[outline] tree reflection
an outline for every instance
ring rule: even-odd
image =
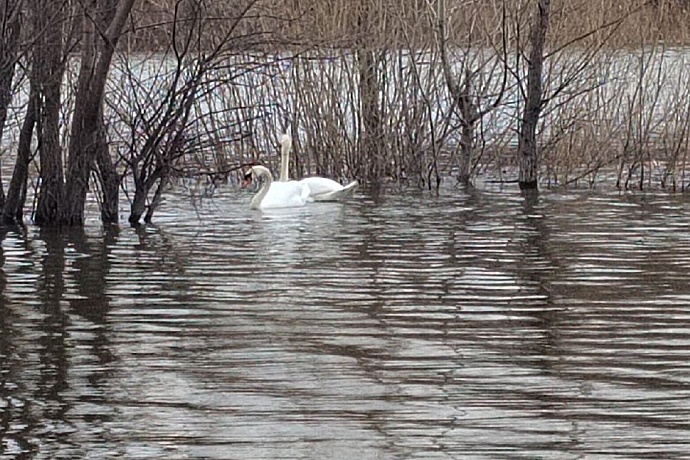
[[[102,235],[97,238],[89,239],[81,229],[77,228],[73,229],[66,235],[70,245],[79,256],[75,258],[71,262],[72,273],[76,286],[77,295],[70,299],[70,310],[92,323],[95,327],[89,344],[89,349],[98,359],[99,366],[95,367],[89,378],[91,385],[98,386],[107,380],[108,372],[107,366],[113,359],[109,346],[109,333],[110,329],[107,323],[107,315],[110,309],[109,300],[107,293],[107,276],[110,270],[110,259],[109,254],[119,235],[119,227],[110,225],[105,227]]]
[[[42,230],[39,237],[45,244],[45,251],[41,259],[42,270],[37,285],[38,294],[42,316],[40,327],[41,333],[38,341],[39,347],[40,373],[38,386],[34,395],[35,400],[44,403],[35,407],[42,407],[44,412],[39,418],[63,420],[68,407],[62,397],[62,393],[68,386],[66,381],[68,366],[66,343],[68,317],[63,311],[61,304],[64,292],[65,241],[61,234],[54,230]]]
[[[117,229],[110,229],[102,235],[87,237],[83,229],[58,230],[45,228],[32,238],[21,232],[17,241],[10,242],[12,257],[7,262],[5,251],[0,247],[3,269],[0,273],[0,394],[3,404],[0,408],[0,437],[5,453],[28,456],[40,451],[46,458],[55,458],[57,454],[78,457],[82,454],[79,438],[86,435],[78,428],[85,423],[83,407],[88,406],[89,427],[108,420],[107,408],[100,414],[93,408],[104,401],[110,363],[113,358],[110,349],[107,317],[109,306],[105,283],[109,269],[109,253],[117,235]],[[6,228],[0,235],[5,240]]]
[[[540,320],[545,337],[539,351],[541,355],[546,356],[558,354],[558,312],[553,303],[552,292],[549,282],[554,271],[558,269],[558,262],[552,252],[550,233],[539,196],[539,192],[535,190],[521,190],[522,199],[522,228],[521,235],[523,243],[522,254],[516,275],[523,286],[537,295],[534,307],[535,311],[534,315]],[[551,360],[545,360],[545,366],[550,367]]]
[[[552,384],[559,382],[564,396],[559,397],[547,394],[542,389],[526,390],[516,396],[520,398],[526,398],[532,401],[533,410],[550,423],[555,419],[560,421],[564,418],[571,423],[571,430],[561,443],[562,450],[572,453],[578,450],[578,446],[581,442],[581,432],[576,420],[568,420],[561,409],[572,401],[572,396],[568,394],[572,389],[569,379],[562,374],[562,359],[570,354],[565,348],[561,336],[564,320],[564,312],[554,301],[551,281],[560,265],[554,249],[544,210],[537,190],[523,190],[521,194],[523,199],[522,206],[523,232],[524,244],[523,257],[516,275],[524,286],[536,292],[537,298],[532,306],[534,317],[539,320],[538,328],[543,336],[542,340],[537,340],[523,351],[538,367],[545,378]]]

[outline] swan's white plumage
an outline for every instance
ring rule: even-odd
[[[337,201],[352,195],[358,186],[358,182],[354,181],[344,186],[333,180],[328,178],[318,177],[308,177],[296,182],[309,187],[310,192],[309,199],[313,201]]]
[[[264,182],[260,190],[253,198],[250,204],[250,208],[257,209],[284,208],[304,206],[309,200],[309,189],[308,185],[299,183],[295,181],[284,182],[274,182],[270,171],[266,168],[262,166],[252,166],[251,171],[254,176],[264,177]]]
[[[296,182],[309,188],[310,192],[309,197],[309,201],[339,201],[352,195],[358,186],[358,182],[354,181],[344,186],[337,182],[331,179],[322,177],[308,177]],[[292,145],[292,138],[287,134],[283,134],[280,139],[281,147],[281,158],[280,183],[289,183],[294,182],[288,180],[289,156]]]

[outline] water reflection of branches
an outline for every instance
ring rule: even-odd
[[[30,399],[39,402],[36,412],[32,413],[32,420],[28,422],[32,432],[40,429],[40,425],[46,420],[52,420],[58,427],[66,421],[65,415],[70,407],[63,397],[63,391],[69,387],[67,380],[69,361],[66,341],[68,318],[61,305],[65,287],[64,275],[66,242],[58,231],[45,229],[41,231],[39,237],[45,244],[44,251],[41,255],[41,272],[37,286],[40,302],[40,309],[43,314],[40,324],[40,334],[38,340],[38,354],[40,363],[38,381],[34,383],[36,389]]]
[[[109,305],[105,282],[109,269],[109,252],[117,232],[110,229],[97,237],[87,237],[82,229],[59,230],[46,228],[41,230],[34,241],[24,236],[25,247],[22,258],[35,261],[34,265],[28,264],[16,273],[28,285],[35,285],[36,296],[25,298],[18,296],[14,303],[19,302],[19,308],[2,314],[3,321],[18,316],[16,324],[10,326],[14,332],[8,335],[3,323],[1,338],[3,365],[1,395],[3,399],[14,402],[13,407],[3,411],[3,425],[8,426],[22,426],[22,430],[9,435],[23,452],[41,451],[50,457],[59,451],[63,453],[77,444],[72,437],[75,432],[73,425],[81,422],[76,414],[83,403],[82,397],[88,397],[88,404],[103,402],[105,384],[109,376],[108,363],[112,361],[107,320]],[[99,424],[109,420],[109,414],[95,412],[92,407],[89,411],[89,424]],[[2,277],[2,310],[6,307],[4,273]],[[99,364],[93,366],[93,355]],[[9,379],[10,385],[5,385],[5,378]],[[17,361],[14,356],[24,357]],[[16,293],[25,292],[24,287]]]
[[[84,232],[77,229],[72,230],[66,235],[69,243],[78,254],[85,255],[75,258],[71,261],[72,275],[75,282],[77,295],[70,298],[70,309],[97,327],[90,328],[93,332],[88,341],[88,348],[97,359],[99,365],[94,367],[87,377],[90,384],[96,388],[103,386],[107,381],[110,374],[109,365],[114,359],[110,346],[110,333],[111,329],[107,321],[107,316],[110,310],[110,304],[107,292],[107,276],[110,271],[110,253],[119,233],[119,228],[115,226],[106,226],[98,238],[89,239]]]
[[[147,261],[152,263],[155,269],[171,274],[183,273],[185,264],[189,254],[176,247],[173,240],[166,233],[162,228],[150,224],[145,226],[139,226],[134,229],[138,238],[138,243],[134,249],[141,255],[146,255],[147,257],[139,258],[139,262]]]
[[[542,340],[532,341],[529,346],[521,347],[523,351],[545,376],[562,380],[560,358],[568,355],[562,343],[560,330],[563,326],[563,311],[555,302],[550,284],[554,272],[559,269],[560,264],[553,251],[549,228],[546,224],[546,217],[537,190],[523,190],[522,195],[522,228],[523,246],[521,260],[517,267],[515,275],[523,287],[530,291],[536,291],[536,299],[527,307],[528,312],[540,322],[535,326],[543,336]],[[535,411],[548,420],[562,418],[558,415],[562,410],[563,405],[571,398],[543,394],[544,390],[525,388],[516,390],[515,398],[520,401],[531,401]],[[562,443],[562,450],[572,452],[578,450],[581,434],[576,421],[572,421],[572,428]],[[565,387],[571,387],[566,380]]]
[[[551,250],[549,229],[545,222],[545,217],[542,213],[538,192],[525,190],[522,194],[523,199],[522,203],[523,241],[522,261],[519,265],[516,275],[525,289],[536,291],[537,295],[536,303],[533,307],[542,307],[535,312],[535,316],[540,319],[545,335],[545,341],[540,351],[545,355],[553,354],[559,347],[557,343],[558,335],[556,328],[558,309],[553,302],[552,292],[549,283],[552,273],[558,269],[559,264]]]

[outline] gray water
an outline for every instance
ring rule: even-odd
[[[579,459],[690,458],[690,205],[684,196],[544,192],[534,200],[509,191],[445,192],[439,197],[411,193],[375,199],[363,192],[346,204],[313,204],[301,209],[263,213],[247,209],[248,195],[228,190],[194,207],[184,195],[172,195],[151,228],[100,230],[97,226],[61,234],[36,229],[9,229],[3,234],[0,309],[0,458],[7,459]]]

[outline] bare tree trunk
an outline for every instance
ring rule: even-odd
[[[38,114],[39,96],[35,87],[32,83],[30,90],[27,110],[20,131],[16,162],[8,190],[6,203],[3,209],[3,223],[8,224],[13,224],[22,221],[30,162],[32,157],[31,144],[33,132]]]
[[[63,224],[72,225],[82,225],[84,216],[84,209],[89,178],[96,151],[97,118],[100,112],[100,96],[92,94],[92,83],[96,69],[97,54],[95,49],[96,45],[95,27],[90,18],[85,14],[83,20],[84,30],[83,34],[80,66],[71,131],[67,175],[66,198],[62,211],[61,220]],[[99,101],[90,101],[95,97],[99,97]]]
[[[447,88],[454,101],[460,120],[460,157],[458,181],[465,186],[471,185],[472,164],[476,137],[476,125],[481,119],[500,105],[506,89],[508,70],[504,63],[501,88],[493,100],[480,106],[479,100],[486,99],[485,95],[477,94],[473,84],[480,70],[472,70],[466,56],[462,63],[464,74],[462,79],[456,77],[449,56],[446,21],[448,16],[446,12],[446,0],[436,0],[435,11],[437,23],[436,33],[443,72]],[[505,54],[506,35],[506,12],[504,3],[502,18],[503,51]]]
[[[358,21],[358,25],[360,37],[356,54],[359,67],[360,127],[359,137],[360,141],[359,155],[360,159],[359,165],[365,169],[356,176],[363,176],[370,182],[376,182],[384,173],[384,161],[383,135],[381,123],[380,92],[378,61],[375,50],[371,48],[369,35],[372,33],[370,29],[372,8],[369,0],[360,0],[360,11]]]
[[[101,123],[97,136],[97,144],[96,161],[98,169],[98,175],[101,185],[102,192],[101,215],[101,219],[104,224],[114,224],[118,223],[119,217],[119,195],[120,177],[113,163],[106,137],[105,126]]]
[[[373,50],[361,49],[357,51],[360,73],[361,123],[361,154],[364,161],[360,163],[365,165],[364,175],[370,182],[379,180],[383,172],[382,158],[384,151],[382,144],[379,92],[377,61]]]
[[[107,140],[107,135],[101,105],[101,111],[98,117],[98,124],[96,138],[96,155],[97,175],[100,182],[102,195],[101,206],[101,219],[104,224],[117,224],[119,220],[119,188],[121,179],[113,162]],[[106,29],[117,13],[118,0],[102,0],[103,3],[100,9],[99,22],[101,29]]]
[[[150,224],[152,221],[153,215],[158,206],[161,204],[163,192],[169,180],[167,175],[163,175],[160,180],[153,198],[148,208],[146,215],[144,219],[145,223]]]
[[[448,53],[446,25],[447,18],[445,0],[436,0],[436,7],[437,28],[436,32],[438,44],[446,85],[457,106],[460,117],[461,133],[460,141],[461,149],[458,180],[464,185],[470,185],[471,166],[475,132],[475,125],[479,118],[478,109],[474,103],[471,88],[472,73],[465,62],[462,63],[464,68],[464,83],[459,82],[454,76]]]
[[[148,190],[145,185],[141,184],[142,185],[136,184],[135,189],[134,197],[132,202],[130,211],[130,215],[128,219],[131,225],[135,227],[139,225],[141,218],[144,214],[146,210],[146,201]]]
[[[93,23],[92,14],[101,3],[93,0],[85,6],[86,10],[83,21],[84,33],[82,44],[81,64],[75,101],[75,109],[71,129],[71,138],[69,148],[66,197],[61,214],[61,223],[68,225],[82,225],[84,220],[84,209],[88,187],[89,177],[99,150],[99,130],[102,125],[102,111],[105,86],[116,44],[136,0],[120,0],[105,30],[97,34]],[[108,168],[101,168],[101,173],[108,170]]]
[[[458,181],[465,186],[469,186],[471,182],[472,161],[474,148],[475,134],[475,130],[474,123],[469,123],[461,122],[460,143],[460,157],[458,177]]]
[[[21,26],[21,4],[24,0],[17,0],[13,1],[5,0],[0,3],[0,114],[0,137],[2,137],[10,103],[12,98],[12,82],[14,75],[18,49]],[[4,208],[6,196],[5,196],[2,178],[1,169],[0,170],[0,209]]]
[[[527,79],[526,98],[519,133],[518,155],[519,177],[518,182],[521,189],[538,189],[538,152],[536,134],[538,124],[543,105],[542,84],[545,41],[549,25],[550,9],[550,0],[537,0],[537,9],[532,26],[530,37],[530,44],[531,48],[529,56]]]
[[[36,225],[51,225],[57,223],[59,218],[59,207],[64,199],[64,182],[62,158],[62,151],[60,143],[60,126],[61,88],[64,66],[62,42],[62,29],[61,12],[63,5],[61,0],[32,0],[35,30],[42,31],[35,41],[32,66],[38,69],[33,74],[37,77],[37,81],[32,81],[39,89],[42,102],[37,132],[41,166],[40,175],[41,180],[35,219]]]
[[[146,212],[144,223],[150,223],[156,208],[159,206],[162,198],[162,192],[168,180],[169,173],[164,167],[158,166],[148,174],[144,171],[140,171],[136,174],[135,181],[135,193],[130,212],[129,221],[132,226],[138,226],[144,213]],[[150,191],[154,186],[158,182],[158,188],[151,203],[147,209],[146,201]]]

